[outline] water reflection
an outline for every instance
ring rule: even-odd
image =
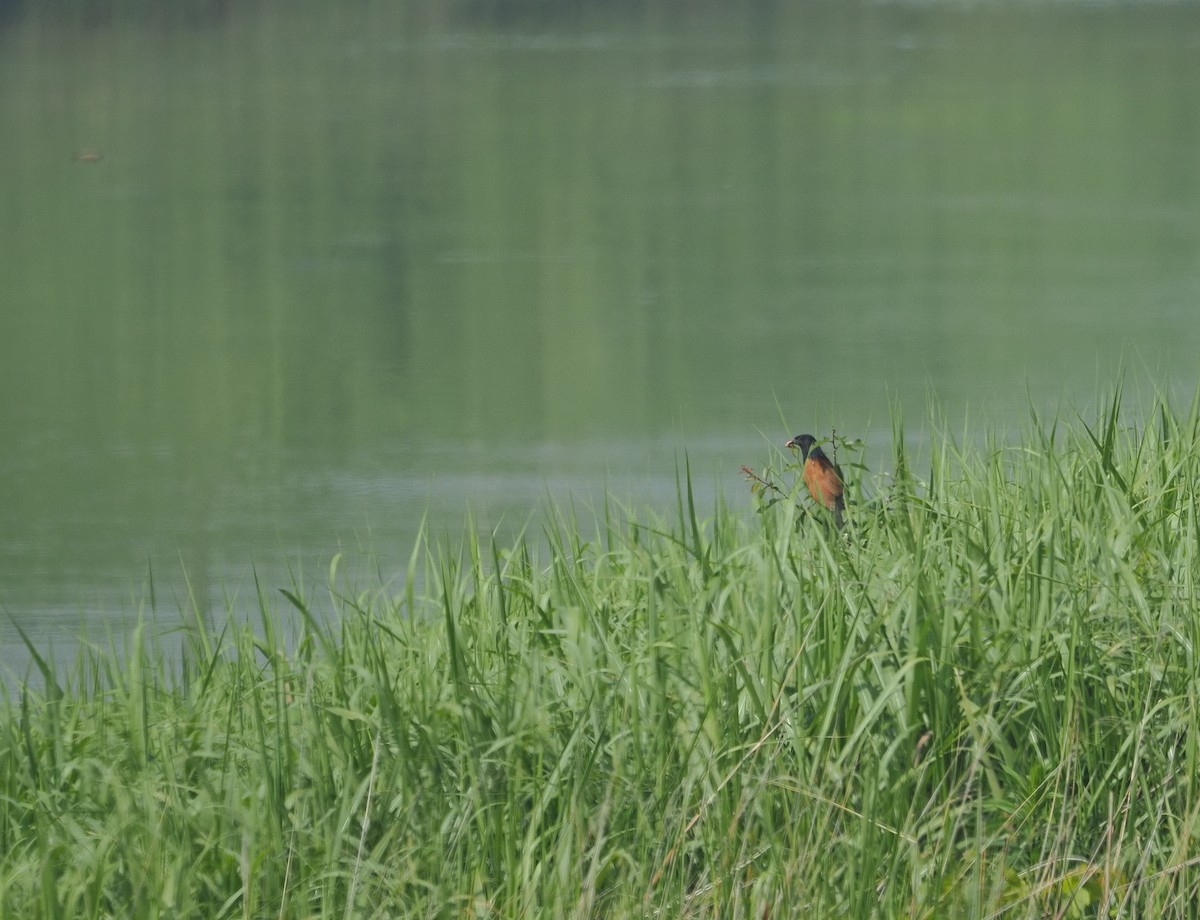
[[[205,4],[204,26],[131,13],[81,22],[72,12],[27,8],[0,29],[0,150],[8,179],[0,242],[6,255],[0,341],[0,606],[26,626],[127,615],[141,603],[151,568],[167,596],[186,599],[181,563],[214,605],[255,566],[274,585],[298,562],[318,581],[335,551],[361,547],[401,568],[425,511],[452,533],[469,503],[485,525],[525,518],[546,493],[591,496],[604,485],[669,508],[676,460],[685,449],[706,488],[740,490],[736,466],[762,458],[770,435],[837,427],[885,443],[889,400],[902,400],[915,427],[930,387],[948,412],[1007,424],[1034,402],[1087,401],[1122,358],[1144,363],[1162,386],[1192,389],[1200,294],[1200,24],[1187,5],[761,3],[743,11],[653,3],[634,8],[348,4],[339,7]],[[79,150],[103,151],[100,161],[72,160]]]

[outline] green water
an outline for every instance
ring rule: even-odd
[[[171,623],[190,587],[204,609],[253,599],[252,564],[266,586],[319,583],[338,549],[397,583],[418,524],[428,510],[433,531],[457,533],[468,504],[484,527],[521,525],[546,495],[592,498],[605,483],[630,500],[671,507],[675,465],[685,452],[703,489],[743,495],[736,467],[765,461],[768,441],[832,428],[884,445],[890,399],[918,422],[931,389],[951,419],[1010,425],[1035,406],[1086,405],[1123,361],[1162,387],[1191,393],[1200,349],[1200,7],[1193,3],[755,3],[731,13],[724,4],[279,3],[146,3],[10,4],[0,27],[0,661],[23,662],[9,617],[42,642],[122,627],[153,595],[160,622]]]

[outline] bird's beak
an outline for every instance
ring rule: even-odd
[[[799,447],[799,446],[795,438],[793,438],[788,440],[785,444],[785,448],[795,448]]]

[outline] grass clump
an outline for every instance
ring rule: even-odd
[[[179,665],[136,640],[123,656],[86,652],[65,681],[44,661],[45,692],[23,691],[0,704],[0,915],[18,917],[950,917],[1191,917],[1200,898],[1195,839],[1200,818],[1197,685],[1200,413],[1159,407],[1146,427],[1123,427],[1116,401],[1097,424],[1031,423],[1020,446],[965,447],[935,436],[926,475],[914,473],[897,430],[892,475],[877,500],[850,506],[846,531],[826,527],[770,469],[756,475],[788,494],[763,491],[752,516],[721,507],[702,521],[685,476],[674,522],[635,523],[609,507],[585,529],[567,512],[551,514],[540,537],[490,544],[469,535],[458,549],[418,543],[403,596],[331,590],[327,598],[262,596],[260,622],[215,635],[197,628]]]

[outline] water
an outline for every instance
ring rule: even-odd
[[[520,528],[548,496],[593,501],[602,488],[669,513],[684,454],[705,492],[745,495],[736,467],[761,464],[788,434],[832,429],[885,444],[889,403],[899,401],[917,432],[931,391],[951,418],[1014,425],[1027,406],[1087,405],[1123,362],[1166,390],[1192,392],[1200,338],[1200,9],[1193,3],[757,3],[740,10],[662,1],[639,4],[193,2],[139,12],[139,4],[12,4],[0,19],[0,306],[0,661],[21,672],[27,661],[12,624],[61,649],[80,631],[120,633],[153,596],[158,622],[169,628],[191,591],[204,609],[253,602],[253,571],[267,587],[321,584],[333,554],[344,551],[350,571],[398,580],[423,515],[434,533],[458,534],[468,505],[484,528]]]

